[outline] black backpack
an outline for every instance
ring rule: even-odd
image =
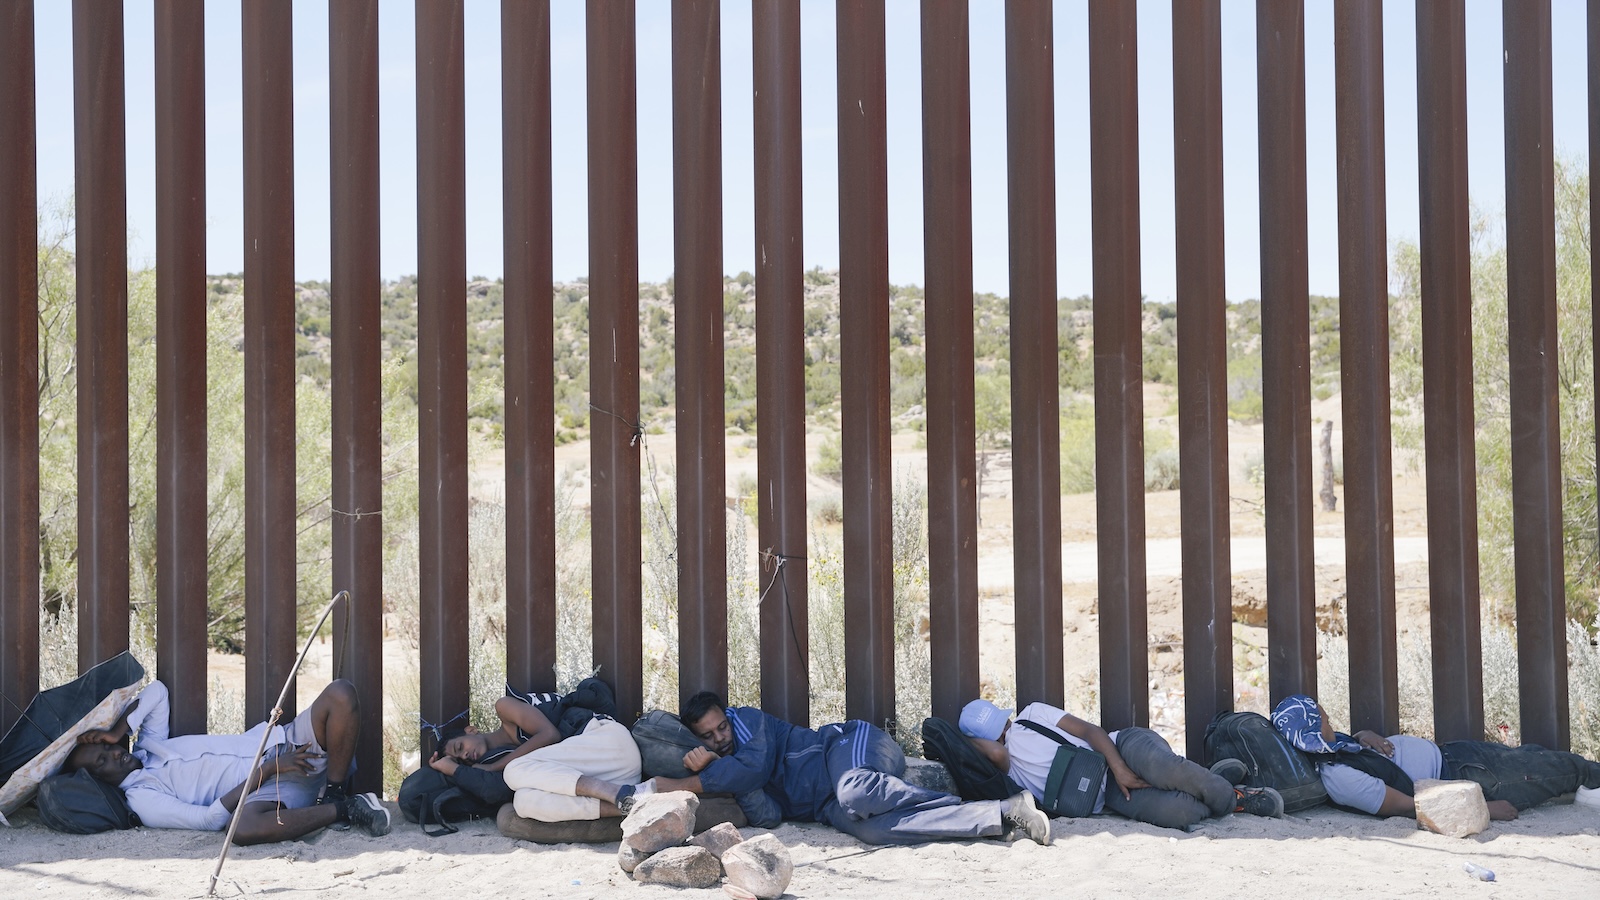
[[[1020,793],[1022,789],[1009,776],[1002,772],[965,736],[953,724],[936,717],[924,719],[921,732],[926,759],[944,763],[962,799],[969,801],[986,800],[1003,800]]]
[[[1327,795],[1313,758],[1287,742],[1264,716],[1251,712],[1218,712],[1206,729],[1204,743],[1207,758],[1212,762],[1232,757],[1243,762],[1248,769],[1243,784],[1249,787],[1272,787],[1282,795],[1285,813],[1304,810],[1326,803]]]
[[[75,834],[91,834],[131,828],[139,823],[120,788],[106,784],[93,777],[87,769],[79,769],[72,773],[50,776],[40,782],[35,802],[41,822],[54,831]]]
[[[399,789],[398,804],[407,820],[421,825],[425,833],[432,837],[457,832],[454,822],[496,816],[503,802],[488,802],[471,792],[465,790],[442,773],[426,764],[405,777]],[[504,789],[504,775],[463,767],[462,772],[498,778],[500,787]]]
[[[687,778],[692,774],[683,766],[683,758],[691,750],[703,745],[675,714],[662,710],[653,710],[636,721],[630,731],[640,752],[643,777]]]

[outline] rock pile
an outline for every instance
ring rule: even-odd
[[[642,796],[622,824],[623,833],[618,864],[637,881],[689,888],[714,888],[726,874],[729,895],[744,898],[776,898],[782,895],[793,876],[793,863],[787,848],[770,832],[745,841],[735,826],[724,823],[695,836],[693,832],[699,799],[694,793],[680,791]]]

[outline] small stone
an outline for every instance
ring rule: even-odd
[[[764,900],[781,897],[791,881],[794,867],[788,848],[777,838],[769,833],[745,841],[727,850],[723,855],[722,864],[730,883],[741,887]]]
[[[622,823],[622,843],[647,855],[671,847],[683,844],[693,833],[699,801],[695,794],[686,790],[648,795],[636,801],[632,810]]]
[[[689,839],[690,844],[703,847],[720,860],[726,850],[745,840],[736,826],[723,822]]]
[[[619,866],[623,871],[631,874],[643,862],[650,857],[650,853],[642,852],[631,847],[624,842],[619,849],[618,858]]]
[[[902,778],[909,783],[930,790],[953,794],[958,793],[947,767],[942,763],[916,758],[906,758],[906,770]]]
[[[723,892],[736,900],[758,900],[756,895],[745,889],[731,883],[723,883]]]
[[[685,888],[707,888],[715,886],[721,879],[722,869],[716,858],[705,848],[691,845],[670,847],[654,854],[637,866],[633,873],[635,881]]]
[[[1437,833],[1453,837],[1465,837],[1479,833],[1489,828],[1490,817],[1480,785],[1470,781],[1446,781],[1427,779],[1415,782],[1416,819],[1419,825]]]

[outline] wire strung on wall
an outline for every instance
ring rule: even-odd
[[[758,597],[758,607],[763,605],[774,584],[781,585],[785,612],[796,656],[807,663],[802,668],[808,694],[810,690],[809,669],[809,659],[805,650],[801,645],[794,622],[795,618],[792,602],[784,575],[786,564],[790,561],[806,562],[804,556],[782,554],[775,552],[769,547],[761,550],[760,554],[763,570],[774,574]]]

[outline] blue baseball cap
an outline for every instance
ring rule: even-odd
[[[962,733],[968,736],[992,740],[998,740],[1003,731],[1014,710],[1000,708],[990,701],[982,699],[975,699],[967,703],[960,714],[959,727]]]

